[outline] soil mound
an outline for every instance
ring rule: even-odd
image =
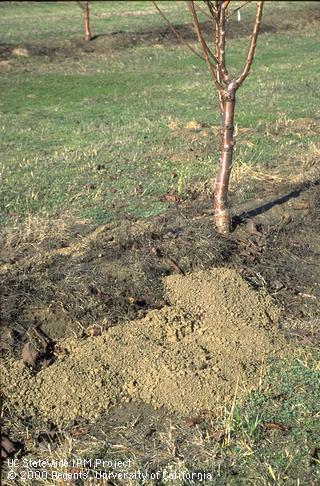
[[[63,424],[80,416],[89,419],[95,418],[112,406],[122,402],[145,402],[157,409],[163,407],[172,413],[183,414],[191,413],[204,409],[212,409],[218,400],[232,398],[238,382],[241,390],[256,386],[261,375],[261,366],[270,353],[279,348],[279,339],[272,324],[278,318],[279,312],[269,297],[253,290],[235,270],[219,268],[208,271],[201,271],[188,276],[176,275],[166,278],[165,285],[170,304],[159,310],[154,310],[142,319],[129,322],[109,329],[100,336],[85,340],[70,338],[60,341],[60,345],[67,349],[69,353],[35,375],[21,362],[8,357],[5,361],[2,382],[8,408],[14,408],[18,413],[37,414],[48,420]]]

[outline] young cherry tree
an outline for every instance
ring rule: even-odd
[[[81,8],[83,12],[84,26],[85,41],[90,41],[92,38],[92,36],[90,28],[90,24],[89,5],[89,1],[80,1],[78,2],[77,2]]]
[[[256,5],[256,12],[247,56],[240,74],[234,75],[230,73],[226,64],[225,50],[226,46],[226,25],[231,15],[250,2],[246,2],[229,14],[231,1],[225,0],[205,1],[201,2],[197,1],[187,1],[187,6],[190,12],[195,33],[201,49],[201,54],[183,39],[155,2],[155,6],[177,37],[189,47],[192,51],[203,59],[206,63],[218,94],[221,119],[221,136],[219,169],[215,184],[213,202],[215,223],[219,233],[228,233],[231,228],[231,219],[228,204],[228,191],[233,159],[234,141],[234,121],[236,97],[236,92],[248,76],[252,63],[256,47],[261,21],[264,1],[258,1]],[[205,38],[198,14],[199,10],[211,19],[213,26],[213,41],[214,49],[211,48]]]

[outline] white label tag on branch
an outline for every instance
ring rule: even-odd
[[[241,14],[239,9],[237,12],[237,19],[240,23],[241,19]]]

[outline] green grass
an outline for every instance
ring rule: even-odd
[[[38,41],[63,37],[77,37],[82,36],[82,12],[76,1],[60,2],[50,2],[41,0],[37,2],[0,2],[0,27],[2,42],[11,43],[21,43]],[[125,32],[146,30],[164,25],[164,21],[157,12],[151,1],[114,1],[104,0],[94,1],[90,0],[90,8],[91,24],[95,35],[111,32],[123,31]],[[170,21],[176,24],[190,22],[190,15],[183,1],[176,2],[165,0],[161,0],[160,6]],[[297,1],[277,2],[267,0],[265,8],[266,14],[279,14],[284,9],[288,8],[292,10],[301,9],[301,2]],[[243,18],[248,18],[254,11],[254,4],[247,6],[243,13]],[[305,7],[310,7],[315,2],[309,1],[303,1]],[[240,6],[243,2],[233,1],[233,8]],[[206,16],[199,12],[200,20],[207,20]]]
[[[3,42],[13,43],[26,42],[33,42],[37,40],[57,39],[61,36],[82,37],[82,11],[76,1],[60,2],[51,2],[41,1],[39,2],[2,2],[0,25],[1,29]],[[95,36],[108,32],[142,30],[163,25],[163,21],[156,11],[152,3],[148,1],[115,1],[101,0],[97,1],[89,1],[91,24]],[[168,18],[173,21],[179,20],[185,23],[188,19],[188,12],[183,4],[165,1],[161,1],[162,7],[168,14]]]
[[[204,65],[183,47],[166,48],[138,47],[123,50],[107,60],[95,57],[83,61],[65,60],[56,65],[57,71],[40,58],[31,58],[18,60],[14,69],[6,72],[1,76],[1,136],[3,188],[2,201],[5,221],[37,213],[42,214],[69,211],[98,223],[130,214],[140,217],[159,213],[167,207],[158,199],[169,189],[178,190],[177,181],[183,181],[182,187],[207,180],[218,160],[218,139],[208,141],[189,130],[173,130],[168,127],[170,120],[177,120],[182,127],[192,120],[204,125],[219,124],[219,119],[214,90]],[[288,145],[286,135],[279,137],[277,144],[265,135],[267,124],[273,123],[283,115],[290,119],[318,116],[317,99],[313,90],[306,88],[306,84],[316,85],[319,79],[316,61],[318,42],[314,34],[294,36],[282,33],[261,35],[252,73],[238,94],[236,121],[239,127],[257,127],[256,131],[245,139],[250,147],[241,145],[244,140],[239,139],[236,151],[236,161],[255,164],[263,162],[271,163],[283,158],[287,146],[292,155],[298,146],[298,141]],[[229,62],[237,71],[240,67],[240,59],[245,45],[231,40]],[[302,141],[306,144],[319,140],[319,136],[306,133]],[[174,172],[179,176],[172,179]],[[105,168],[97,171],[99,165]]]
[[[246,477],[251,479],[251,484],[268,484],[262,480],[267,477],[271,485],[273,481],[277,484],[285,484],[288,479],[290,484],[299,484],[292,482],[300,480],[300,484],[315,484],[320,478],[319,461],[313,461],[310,456],[312,449],[320,447],[319,438],[320,434],[319,413],[320,394],[318,385],[320,376],[319,361],[319,354],[315,351],[309,353],[305,351],[298,356],[272,361],[267,378],[261,391],[253,393],[242,405],[235,410],[231,427],[231,439],[226,451],[228,456],[232,461],[240,477]],[[279,424],[284,429],[266,429],[262,426],[266,424]]]

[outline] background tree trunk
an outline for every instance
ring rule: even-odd
[[[88,1],[84,1],[83,3],[84,21],[85,41],[89,41],[92,39],[91,30],[90,32],[89,13],[89,3]]]

